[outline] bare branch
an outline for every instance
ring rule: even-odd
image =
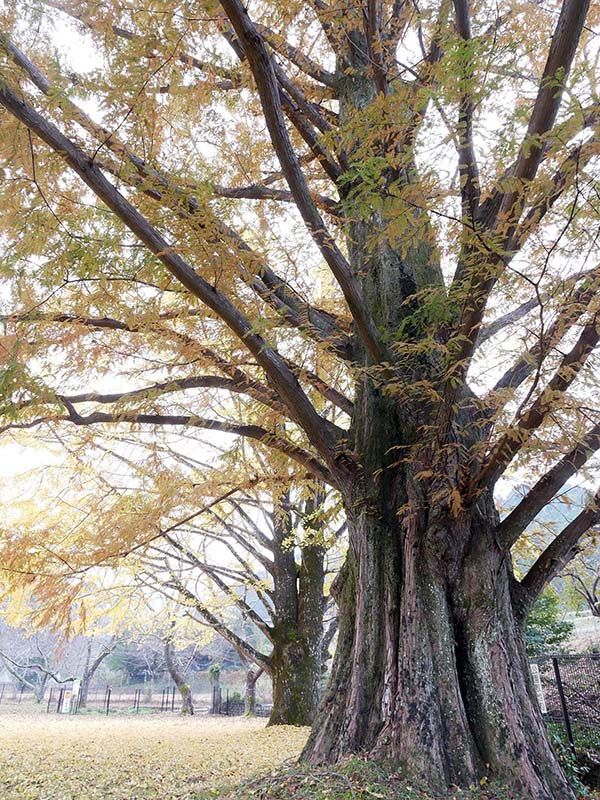
[[[566,391],[578,375],[600,339],[600,329],[595,316],[593,321],[586,325],[572,350],[564,356],[558,369],[548,384],[539,394],[528,410],[524,412],[519,421],[508,430],[494,447],[483,466],[480,473],[474,480],[471,488],[472,492],[496,481],[528,440],[533,431],[539,428],[556,403],[556,399]]]
[[[600,447],[600,422],[590,429],[581,441],[543,476],[537,482],[496,528],[497,539],[502,547],[507,550],[516,542],[521,534],[538,513],[544,508],[560,489],[588,460]]]
[[[251,620],[262,633],[271,641],[272,639],[272,629],[248,603],[219,577],[218,572],[215,568],[199,559],[195,553],[188,547],[183,545],[179,542],[171,534],[163,534],[162,538],[166,541],[176,550],[187,557],[191,563],[211,580],[238,606],[246,617]]]
[[[580,540],[589,529],[600,521],[600,513],[598,509],[600,502],[600,490],[594,496],[592,505],[582,511],[558,534],[537,559],[521,582],[529,606],[533,603],[548,582],[558,575],[577,553]]]
[[[273,671],[271,659],[254,648],[231,630],[209,610],[207,606],[176,578],[172,575],[169,584],[170,588],[175,589],[189,607],[195,611],[221,636],[254,663],[265,671],[268,675],[272,675]]]

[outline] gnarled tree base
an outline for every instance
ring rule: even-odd
[[[514,583],[507,558],[498,550],[490,527],[482,516],[441,524],[430,517],[423,528],[416,517],[406,529],[367,510],[353,521],[350,556],[335,586],[341,617],[339,641],[330,683],[303,758],[313,763],[332,763],[352,753],[364,753],[390,763],[420,785],[439,790],[476,783],[484,776],[501,781],[516,792],[534,800],[566,800],[574,796],[547,739],[541,717],[529,691],[529,675],[521,628],[513,609],[511,590]]]

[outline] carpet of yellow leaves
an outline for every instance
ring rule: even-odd
[[[187,719],[169,715],[113,717],[79,715],[75,717],[39,714],[10,714],[0,713],[0,798],[6,800],[188,800],[219,796],[229,786],[258,773],[267,771],[298,755],[306,739],[308,729],[284,727],[266,728],[264,719],[194,717]]]

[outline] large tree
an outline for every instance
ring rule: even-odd
[[[519,3],[359,0],[347,3],[208,0],[192,5],[159,0],[146,7],[68,0],[20,1],[3,16],[1,76],[4,246],[6,270],[15,278],[6,318],[5,426],[193,426],[251,439],[339,490],[347,517],[351,548],[335,586],[342,619],[330,687],[303,757],[328,762],[359,750],[369,750],[437,788],[468,784],[486,773],[539,800],[572,795],[549,745],[530,684],[522,631],[527,612],[546,583],[562,568],[597,515],[595,501],[557,534],[520,581],[513,575],[510,550],[531,520],[600,445],[600,419],[591,402],[598,339],[597,197],[598,109],[596,73],[598,9],[585,0]],[[522,467],[532,486],[516,508],[500,522],[493,489],[506,470]],[[62,18],[78,19],[91,63],[76,64]],[[116,371],[129,375],[134,388],[113,390]]]

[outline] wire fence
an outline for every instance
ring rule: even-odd
[[[547,722],[563,728],[565,735],[574,754],[586,751],[600,753],[600,652],[591,654],[571,655],[563,654],[537,658],[532,665],[533,678],[541,708]]]

